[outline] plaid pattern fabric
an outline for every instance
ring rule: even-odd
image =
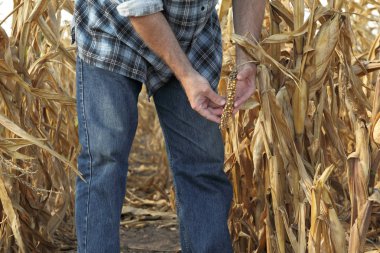
[[[112,0],[75,0],[75,9],[72,26],[72,44],[76,42],[78,56],[88,63],[129,77],[145,84],[150,96],[160,87],[171,78],[172,72],[166,64],[146,46],[136,33],[122,9],[123,3]],[[156,4],[154,8],[147,8],[143,11],[139,10],[127,10],[131,15],[135,14],[144,15],[162,10],[172,29],[181,47],[188,57],[194,68],[209,81],[212,87],[216,88],[219,80],[222,61],[222,53],[221,32],[215,6],[218,0],[159,0],[162,4]],[[116,9],[119,5],[120,12]],[[128,4],[126,0],[123,5]]]
[[[163,4],[162,0],[143,0],[145,1],[137,0],[127,0],[121,4],[117,6],[117,9],[122,16],[142,16],[157,12],[163,10]]]

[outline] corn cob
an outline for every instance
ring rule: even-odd
[[[220,129],[224,129],[228,127],[227,126],[229,121],[232,117],[232,113],[234,108],[234,104],[236,92],[236,87],[237,71],[235,70],[230,73],[228,80],[226,96],[227,100],[222,114],[221,119]]]

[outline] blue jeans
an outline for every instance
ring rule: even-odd
[[[78,158],[78,168],[86,182],[76,177],[75,214],[76,230],[79,253],[120,253],[119,229],[122,206],[126,191],[126,181],[128,165],[128,158],[138,121],[137,101],[143,84],[124,76],[87,64],[78,57],[76,70],[77,100],[77,108],[79,124],[79,140],[82,148]],[[232,249],[227,220],[232,198],[232,187],[223,170],[224,150],[221,134],[216,124],[203,118],[191,108],[183,89],[177,79],[173,78],[157,91],[153,97],[156,108],[164,135],[169,160],[176,192],[177,211],[180,228],[181,249],[183,253],[231,253]]]

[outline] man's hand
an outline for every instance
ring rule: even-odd
[[[233,113],[235,114],[249,97],[251,97],[254,92],[256,89],[256,75],[257,67],[255,64],[251,63],[247,63],[247,64],[242,65],[240,69],[238,69],[238,72],[236,86],[236,94]]]
[[[208,81],[202,76],[198,73],[194,73],[180,81],[183,86],[187,96],[192,108],[202,116],[211,121],[216,123],[220,123],[220,118],[223,111],[223,107],[225,103],[225,99],[212,90],[210,85]]]
[[[254,37],[256,41],[260,41],[260,38],[265,9],[266,1],[264,0],[233,0],[233,11],[235,32],[240,35],[244,36],[249,35]],[[242,66],[238,71],[236,97],[233,113],[236,113],[243,103],[252,95],[256,88],[255,80],[256,78],[256,65],[252,64],[243,64],[245,62],[252,60],[250,56],[245,53],[240,46],[236,46],[236,56],[237,64]]]
[[[171,69],[184,88],[187,96],[192,108],[205,118],[214,122],[220,123],[220,117],[222,113],[224,103],[224,99],[212,90],[210,85],[207,80],[195,71],[187,57],[181,48],[168,23],[162,12],[140,17],[130,17],[130,20],[135,30],[149,48],[164,60]]]

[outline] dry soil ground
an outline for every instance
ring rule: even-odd
[[[122,226],[120,228],[121,249],[121,253],[145,253],[168,252],[172,253],[179,252],[180,247],[179,244],[179,240],[178,229],[174,227],[168,228],[158,228],[158,224],[152,225],[148,225],[141,228],[126,228]]]

